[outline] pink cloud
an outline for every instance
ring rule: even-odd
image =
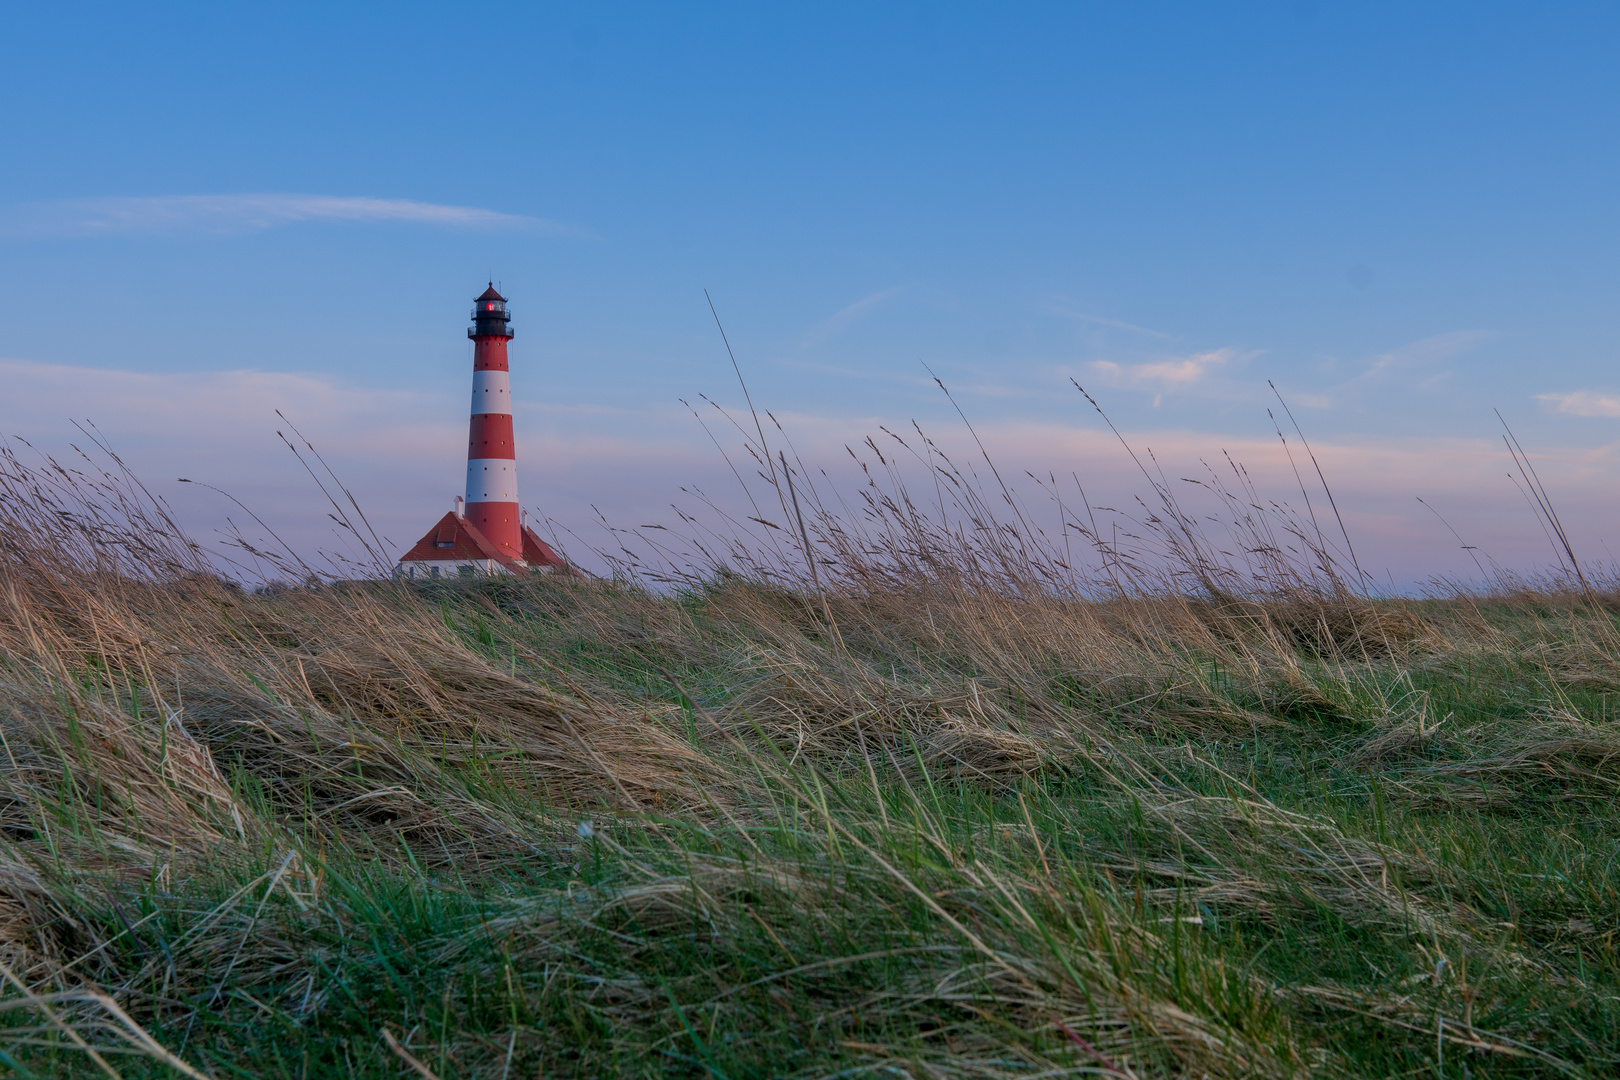
[[[1557,412],[1584,417],[1620,417],[1620,393],[1581,390],[1562,394],[1549,393],[1536,395],[1537,399]]]
[[[449,506],[463,475],[465,424],[461,393],[367,388],[319,375],[246,371],[157,374],[0,361],[0,376],[10,391],[0,402],[0,431],[62,457],[79,438],[68,417],[89,417],[152,488],[169,498],[198,538],[210,539],[235,510],[213,493],[173,482],[182,476],[224,487],[305,551],[337,543],[320,494],[277,437],[277,407],[294,420],[358,497],[379,530],[398,545],[410,544]],[[581,542],[612,546],[600,518],[621,529],[650,524],[681,528],[672,504],[695,511],[698,490],[740,519],[753,512],[736,474],[767,496],[738,432],[706,407],[703,413],[730,464],[680,404],[631,410],[588,403],[542,404],[517,401],[520,490],[524,506],[565,526],[564,542],[582,559]],[[1494,440],[1415,436],[1325,440],[1312,444],[1366,565],[1402,581],[1473,570],[1468,556],[1415,496],[1437,508],[1463,536],[1505,565],[1532,567],[1552,560],[1541,529],[1506,475],[1512,463]],[[1056,528],[1056,509],[1027,474],[1056,477],[1071,508],[1079,499],[1071,474],[1077,474],[1092,504],[1126,509],[1152,489],[1112,433],[1098,428],[1008,422],[982,425],[977,431],[1000,471],[1044,529]],[[1179,499],[1198,514],[1218,508],[1192,480],[1206,479],[1205,462],[1229,479],[1226,453],[1244,466],[1262,498],[1304,508],[1294,467],[1306,478],[1319,519],[1329,512],[1300,446],[1292,465],[1276,438],[1166,428],[1125,433],[1149,469],[1160,469]],[[872,435],[884,454],[913,476],[914,490],[933,490],[924,466],[879,427],[886,426],[919,450],[921,443],[905,417],[776,414],[819,489],[835,488],[851,499],[865,479],[845,451]],[[1620,496],[1619,446],[1606,444],[1536,452],[1534,461],[1579,547],[1590,558],[1608,557],[1602,544]],[[960,467],[994,483],[970,434],[955,424],[927,433]],[[769,426],[773,451],[786,441]]]

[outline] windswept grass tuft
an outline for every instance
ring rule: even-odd
[[[1221,563],[1189,514],[1159,513],[1172,567],[1103,544],[1102,577],[1083,589],[1068,557],[1027,529],[1008,531],[957,472],[963,529],[874,484],[863,529],[826,509],[806,478],[790,496],[809,504],[798,550],[746,545],[658,591],[631,580],[492,579],[432,585],[337,581],[252,593],[229,584],[128,480],[39,473],[9,459],[0,494],[0,1061],[18,1076],[464,1077],[577,1076],[1593,1076],[1620,1069],[1620,816],[1618,594],[1595,576],[1421,600],[1374,597],[1342,569],[1322,531],[1296,522],[1304,562],[1262,551]],[[1287,523],[1246,511],[1235,527],[1275,541]]]

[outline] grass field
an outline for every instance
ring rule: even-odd
[[[420,587],[351,581],[246,593],[207,571],[195,548],[128,482],[23,469],[13,458],[0,505],[0,1065],[20,1076],[400,1077],[671,1076],[1605,1076],[1620,1070],[1620,725],[1620,592],[1587,574],[1417,599],[1370,598],[1316,532],[1238,499],[1235,527],[1291,540],[1249,544],[1236,564],[1176,510],[1159,512],[1162,570],[1084,534],[1103,559],[1092,588],[1078,588],[1062,544],[994,525],[981,498],[955,532],[877,474],[862,515],[829,512],[809,483],[781,498],[774,556],[737,561],[740,541],[679,580],[487,579]],[[814,578],[786,570],[805,547],[819,552]]]

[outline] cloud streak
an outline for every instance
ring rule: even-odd
[[[1172,335],[1156,330],[1109,318],[1058,308],[1050,308],[1051,313],[1063,318],[1090,323],[1108,328],[1122,330],[1161,339],[1171,340]]]
[[[876,292],[855,302],[820,320],[806,333],[803,343],[806,348],[840,333],[859,320],[884,306],[905,291],[906,286],[897,286]]]
[[[1161,390],[1183,390],[1201,381],[1206,375],[1240,357],[1239,351],[1230,347],[1145,363],[1124,365],[1111,361],[1096,361],[1091,366],[1114,387],[1146,387]]]
[[[1429,374],[1434,366],[1458,357],[1492,338],[1494,332],[1483,330],[1459,330],[1433,335],[1372,357],[1361,373],[1333,388],[1334,393],[1393,382],[1408,383],[1417,378],[1419,389],[1427,389],[1452,373],[1448,369]]]
[[[244,194],[89,198],[17,205],[0,215],[0,232],[14,236],[82,237],[188,233],[236,235],[301,223],[324,222],[359,224],[401,223],[473,231],[524,231],[555,236],[583,236],[586,230],[555,221],[479,208],[400,199],[281,193],[248,193]]]
[[[1581,390],[1562,394],[1549,393],[1536,395],[1536,399],[1544,403],[1556,412],[1583,417],[1620,417],[1620,394],[1590,390]]]

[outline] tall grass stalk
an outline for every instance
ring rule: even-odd
[[[1228,512],[1218,524],[1190,513],[1144,451],[1151,489],[1119,540],[1084,499],[1042,484],[1064,532],[1049,531],[993,466],[989,491],[920,430],[864,445],[864,489],[846,497],[781,450],[768,472],[785,519],[760,526],[711,510],[650,549],[625,536],[618,580],[546,578],[409,584],[294,576],[301,584],[254,592],[233,584],[128,472],[0,459],[0,964],[0,1064],[22,1076],[715,1076],[1601,1076],[1620,1065],[1620,877],[1617,583],[1590,569],[1416,600],[1373,596],[1311,521],[1263,498],[1230,460],[1196,482]],[[753,543],[772,524],[798,544]],[[772,464],[759,423],[749,452]]]

